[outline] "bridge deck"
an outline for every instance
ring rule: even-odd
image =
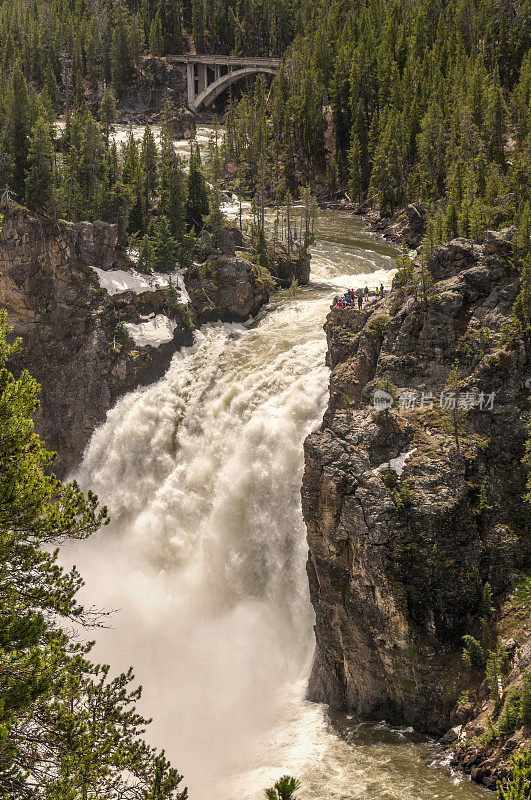
[[[277,67],[281,65],[281,59],[264,57],[247,57],[216,55],[185,54],[181,55],[169,55],[164,58],[170,63],[205,64],[236,66],[246,66]]]

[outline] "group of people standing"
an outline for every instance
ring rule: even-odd
[[[338,298],[337,302],[337,306],[341,308],[355,308],[357,302],[358,310],[361,310],[363,305],[364,299],[366,299],[370,296],[382,297],[384,294],[384,287],[382,282],[378,288],[377,286],[374,292],[370,292],[368,287],[356,289],[348,289],[342,297]]]

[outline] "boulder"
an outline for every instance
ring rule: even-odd
[[[512,249],[512,243],[517,231],[516,226],[512,226],[497,231],[489,230],[485,231],[483,243],[484,245],[484,251],[486,255],[499,255],[503,257],[507,256]]]

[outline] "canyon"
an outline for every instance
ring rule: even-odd
[[[309,697],[365,718],[379,719],[440,735],[453,728],[445,741],[461,741],[455,764],[464,762],[475,778],[494,789],[497,779],[506,776],[510,753],[522,740],[522,730],[509,742],[502,736],[497,756],[478,739],[487,729],[487,715],[495,713],[479,674],[467,672],[461,660],[464,634],[481,638],[482,624],[486,624],[494,648],[496,622],[485,622],[484,587],[488,583],[499,606],[506,600],[529,553],[529,519],[522,501],[527,477],[522,462],[526,437],[525,409],[528,401],[529,345],[512,346],[503,336],[518,290],[518,279],[508,260],[515,229],[486,233],[483,246],[461,238],[435,248],[427,262],[430,297],[406,289],[395,277],[392,290],[361,312],[333,307],[325,323],[331,372],[329,402],[321,428],[306,439],[302,498],[309,545],[308,571],[311,598],[316,614],[317,650],[309,685]],[[510,659],[509,689],[519,686],[531,659],[528,617],[500,637]],[[440,408],[440,398],[451,392],[458,410],[460,397],[471,397],[470,405],[453,414]],[[397,407],[378,410],[372,402],[376,390],[391,392]],[[493,394],[491,408],[481,408],[480,395]],[[457,359],[459,365],[450,388],[448,382]],[[465,743],[474,738],[473,756]]]
[[[110,224],[53,222],[12,203],[2,209],[0,300],[24,346],[13,367],[28,368],[43,386],[36,427],[59,454],[55,465],[59,475],[76,471],[83,487],[95,489],[113,516],[111,539],[83,545],[75,555],[92,590],[111,607],[124,604],[129,573],[108,580],[101,559],[114,563],[113,543],[129,541],[134,563],[148,575],[162,554],[144,559],[145,513],[150,516],[149,532],[166,552],[162,562],[177,581],[187,574],[164,531],[185,529],[194,553],[192,527],[206,525],[204,536],[218,538],[219,569],[226,570],[226,547],[237,552],[234,577],[241,598],[259,597],[265,611],[251,623],[267,638],[265,619],[272,613],[278,627],[268,647],[285,651],[289,638],[301,652],[288,648],[291,679],[303,688],[313,646],[304,567],[306,552],[297,494],[302,479],[302,508],[307,530],[309,591],[316,618],[316,648],[307,697],[335,712],[437,735],[454,748],[453,762],[489,788],[506,776],[510,754],[528,735],[520,730],[489,748],[480,742],[494,708],[479,674],[462,671],[462,635],[480,630],[484,584],[491,586],[497,611],[489,623],[493,640],[505,641],[511,668],[503,692],[519,687],[530,660],[528,620],[517,616],[509,595],[525,558],[525,513],[519,501],[526,481],[522,462],[529,350],[504,344],[503,335],[519,285],[509,265],[514,229],[487,233],[483,246],[461,239],[436,248],[427,265],[431,279],[429,299],[388,281],[397,251],[363,231],[363,224],[346,212],[325,211],[313,253],[315,287],[309,284],[309,260],[279,250],[274,277],[278,285],[298,287],[277,300],[251,260],[246,237],[231,223],[216,246],[204,230],[191,268],[148,280],[118,243],[116,227]],[[256,344],[263,356],[250,374],[267,376],[286,346],[296,359],[281,361],[285,391],[299,398],[310,352],[308,408],[302,427],[288,416],[269,444],[271,485],[256,485],[255,508],[266,514],[263,532],[275,530],[264,576],[256,572],[262,534],[218,525],[210,514],[223,504],[227,525],[240,496],[218,497],[213,484],[189,520],[177,506],[168,519],[158,518],[151,492],[168,484],[168,453],[179,452],[179,479],[193,480],[192,440],[198,453],[210,452],[200,421],[208,395],[216,408],[217,377],[211,386],[210,358],[226,360],[227,393],[238,383],[241,358],[249,366],[250,352],[237,353],[258,323]],[[486,410],[470,407],[457,452],[450,416],[436,407],[456,358],[460,357],[460,392],[495,394],[495,406]],[[326,375],[319,327],[334,294],[349,283],[360,286],[383,280],[389,288],[382,299],[371,298],[361,312],[332,306],[325,325],[330,386],[325,410]],[[189,407],[160,453],[152,448],[153,429],[133,422],[145,405],[148,418],[158,419],[161,387],[167,384],[170,418],[190,390]],[[271,518],[265,506],[285,495],[273,477],[279,445],[290,429],[297,470],[286,484],[288,495],[280,502],[287,519]],[[425,406],[376,410],[371,403],[375,391],[383,386],[399,397],[406,391],[432,398]],[[218,433],[252,459],[246,426],[234,441],[228,431],[239,427],[236,415],[214,436],[214,418],[207,434],[217,448]],[[144,664],[121,626],[110,641],[98,636],[102,654],[117,659],[116,645]],[[143,682],[166,737],[175,736],[149,686],[157,669],[150,660]],[[194,756],[177,736],[174,755],[196,781]],[[338,743],[318,718],[312,724],[316,738],[336,753]],[[274,708],[285,677],[278,662],[267,701]],[[343,754],[339,791],[356,759],[356,746]],[[193,671],[179,675],[183,688],[203,685],[192,655]],[[304,776],[308,768],[285,749],[275,755]],[[195,620],[179,605],[181,635],[189,636]],[[211,479],[235,457],[227,451],[220,462],[213,450]],[[290,627],[280,610],[290,582],[289,605],[297,629]],[[233,602],[224,589],[218,599],[229,621]],[[294,694],[296,726],[303,724],[301,694]],[[190,742],[194,751],[207,747],[204,729]],[[249,626],[234,631],[258,648]],[[170,276],[181,298],[177,306],[168,293]],[[306,439],[302,464],[302,442],[324,411],[323,424]],[[222,748],[215,767],[223,774],[228,753]],[[250,669],[247,650],[245,659],[230,666],[235,671]],[[202,558],[198,550],[186,569],[198,569]],[[240,694],[227,685],[226,691],[239,709]],[[275,381],[264,396],[265,406],[275,398]],[[147,333],[163,319],[163,336]],[[214,672],[229,663],[211,656]],[[267,713],[257,727],[266,735]],[[268,350],[277,338],[278,357]],[[130,424],[126,440],[117,432]],[[288,584],[274,575],[280,567]],[[200,590],[192,580],[190,598]],[[250,724],[242,707],[241,725]],[[455,797],[468,796],[463,784]],[[172,646],[158,643],[167,656]],[[189,716],[185,730],[195,729]]]

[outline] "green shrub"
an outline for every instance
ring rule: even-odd
[[[121,344],[126,344],[129,340],[129,336],[126,329],[123,321],[119,321],[116,325],[114,330],[113,335],[117,342]]]
[[[484,746],[489,746],[497,739],[498,733],[495,725],[493,723],[492,718],[489,714],[487,717],[487,730],[480,736],[480,740]]]
[[[195,326],[191,312],[187,304],[180,302],[180,295],[170,280],[169,285],[163,290],[168,308],[174,315],[178,317],[187,330],[194,330]]]
[[[277,288],[277,284],[269,270],[264,264],[255,262],[251,265],[250,274],[256,286],[264,288],[268,292],[274,292]]]
[[[411,507],[413,503],[413,497],[409,485],[407,481],[403,481],[401,485],[399,490],[394,492],[393,499],[397,509],[405,510]]]
[[[396,407],[398,400],[398,389],[389,376],[385,376],[378,381],[374,390],[380,390],[385,392],[391,396],[393,402],[391,407]],[[381,422],[383,422],[388,419],[390,409],[384,409],[386,410],[379,411],[376,419]]]
[[[406,295],[417,294],[418,286],[418,281],[415,269],[414,263],[410,257],[407,245],[404,243],[401,256],[397,260],[397,273],[395,277],[395,285],[398,289],[402,289]]]
[[[393,489],[397,486],[398,482],[398,475],[396,471],[388,464],[386,468],[380,473],[380,477],[384,484],[388,489]]]
[[[295,792],[300,788],[300,782],[293,777],[287,775],[282,777],[275,783],[273,787],[265,790],[265,794],[268,800],[296,800]]]
[[[519,726],[521,719],[520,691],[517,689],[513,689],[508,694],[505,701],[497,723],[498,731],[502,734],[512,734]]]
[[[384,338],[383,337],[390,322],[390,317],[383,315],[377,316],[371,319],[368,324],[368,330],[370,334]]]
[[[483,483],[480,488],[479,499],[479,509],[482,511],[488,511],[492,510],[492,506],[488,504],[488,500],[487,496],[486,487]]]
[[[464,646],[462,654],[462,659],[465,665],[469,668],[481,669],[485,664],[485,657],[483,649],[480,643],[472,635],[463,635]]]
[[[195,325],[193,319],[190,309],[187,304],[182,303],[178,305],[177,312],[183,325],[187,330],[191,331],[195,329]]]
[[[531,672],[527,669],[523,676],[521,692],[521,720],[524,725],[531,726]]]
[[[486,349],[490,347],[492,343],[492,334],[489,328],[483,326],[478,331],[479,335],[479,339],[483,345]]]
[[[507,785],[505,789],[499,781],[497,785],[497,800],[530,800],[531,796],[531,747],[524,752],[512,757]]]
[[[214,276],[214,270],[211,263],[208,261],[202,264],[195,264],[191,266],[190,271],[190,276],[195,278],[210,277]]]

